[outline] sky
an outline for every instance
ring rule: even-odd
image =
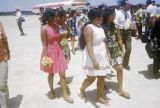
[[[32,7],[37,4],[46,3],[55,2],[66,1],[64,0],[0,0],[0,12],[5,11],[14,11],[16,7],[18,7],[22,10],[32,10]],[[97,5],[102,3],[106,3],[108,5],[112,5],[116,4],[116,1],[118,0],[88,0],[91,4],[92,5]],[[147,1],[145,0],[129,0],[132,2],[130,3],[136,4],[140,3],[144,3]],[[156,2],[160,3],[160,0],[156,0]]]

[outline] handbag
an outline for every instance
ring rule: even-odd
[[[20,19],[20,22],[25,22],[25,18],[24,17],[20,17],[19,21]]]
[[[149,58],[153,59],[154,57],[154,51],[152,50],[150,42],[148,43],[147,43],[145,47],[147,54],[149,57]]]

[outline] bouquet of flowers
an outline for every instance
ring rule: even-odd
[[[51,68],[53,65],[53,60],[51,58],[47,57],[43,57],[41,61],[42,66],[47,68]]]

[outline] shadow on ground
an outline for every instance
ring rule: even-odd
[[[96,98],[97,90],[95,89],[91,91],[87,91],[86,93],[88,100],[85,102],[90,102],[95,108],[99,108],[101,107],[97,105],[96,102]],[[106,85],[105,88],[105,95],[107,100],[109,100],[111,99],[107,97],[107,93],[108,95],[110,93],[110,89],[111,89],[116,92],[118,92],[117,83],[115,82],[106,82],[105,85]]]
[[[19,108],[21,104],[23,97],[23,95],[19,95],[21,94],[17,95],[17,96],[10,99],[10,108]]]
[[[54,89],[56,93],[56,96],[59,98],[63,97],[62,89],[60,85],[59,87],[55,88]],[[68,77],[66,77],[67,81],[68,84],[72,83],[74,77],[72,76]],[[52,99],[50,95],[50,91],[45,95],[50,99]],[[60,81],[56,84],[61,85],[60,82]],[[69,95],[70,93],[70,87],[69,89]]]
[[[58,87],[54,89],[56,93],[56,96],[59,98],[63,97],[62,88],[60,87]],[[53,99],[50,94],[50,91],[47,91],[49,92],[45,95],[50,99]]]
[[[148,65],[148,69],[147,70],[139,71],[138,73],[142,75],[147,79],[154,79],[153,72],[153,64],[149,64],[151,65]]]
[[[69,76],[71,77],[66,77],[67,83],[70,84],[72,83],[74,76]],[[61,85],[60,82],[60,81],[56,84]]]

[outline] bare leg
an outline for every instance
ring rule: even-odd
[[[71,38],[71,44],[72,50],[71,50],[74,55],[75,53],[75,47],[74,49],[75,41],[75,37],[73,35]]]
[[[107,99],[106,101],[105,99],[104,92],[104,88],[105,82],[104,81],[105,77],[101,76],[97,77],[98,80],[97,81],[97,101],[103,104],[107,105],[108,103]]]
[[[22,22],[18,22],[18,27],[22,35],[24,34],[22,26]]]
[[[53,86],[53,82],[54,74],[49,74],[48,77],[48,81],[50,89],[50,93],[52,94],[50,94],[52,98],[56,97],[55,90],[54,92]]]
[[[73,103],[73,99],[72,98],[68,96],[68,90],[67,83],[65,75],[65,73],[63,72],[59,74],[61,82],[61,88],[62,86],[64,100],[70,103]]]
[[[80,91],[81,92],[84,98],[86,98],[85,90],[95,81],[96,77],[92,77],[88,76],[87,77],[82,84],[82,88],[81,86]]]
[[[123,90],[123,66],[122,65],[118,65],[116,66],[117,74],[118,85],[119,95],[127,98],[129,98],[130,97],[128,93]]]

